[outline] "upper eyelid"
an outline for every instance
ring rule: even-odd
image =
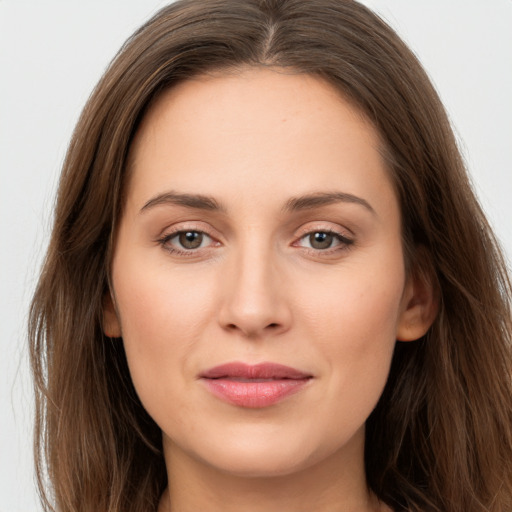
[[[190,232],[199,233],[208,237],[212,239],[214,239],[214,237],[207,232],[203,230],[195,229],[178,229],[178,230],[167,232],[169,233],[165,233],[159,238],[166,238],[168,239],[173,238],[180,234]]]
[[[296,231],[296,236],[301,237],[311,233],[318,232],[327,232],[340,235],[345,238],[351,238],[355,236],[354,232],[350,229],[344,226],[339,225],[339,224],[326,221],[315,221],[311,222],[305,223]],[[312,226],[309,224],[315,224]]]
[[[168,226],[160,231],[160,233],[156,238],[161,241],[164,238],[169,238],[179,233],[190,231],[196,231],[204,234],[218,242],[225,243],[225,237],[220,232],[209,224],[200,220],[194,220],[188,221],[184,220]],[[337,222],[317,220],[305,222],[300,226],[293,230],[293,243],[309,234],[317,232],[327,232],[339,236],[343,238],[352,240],[355,236],[354,232],[346,226],[338,224]]]
[[[315,229],[317,230],[308,231],[306,232],[297,239],[300,240],[315,233],[324,233],[339,237],[340,239],[353,241],[351,240],[353,239],[346,235],[335,230],[329,229]]]
[[[218,232],[210,226],[202,221],[184,221],[182,222],[178,222],[166,227],[160,231],[160,235],[157,237],[160,239],[167,236],[172,236],[179,233],[190,231],[200,232],[209,236],[216,239],[221,235],[217,235]]]

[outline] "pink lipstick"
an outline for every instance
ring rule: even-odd
[[[251,365],[239,362],[233,362],[214,367],[200,374],[200,378],[205,384],[208,390],[220,399],[237,406],[249,408],[262,408],[270,406],[299,391],[311,380],[312,376],[293,368],[274,363],[262,363],[255,365]]]

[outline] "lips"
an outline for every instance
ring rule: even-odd
[[[249,408],[262,408],[271,406],[298,392],[306,386],[312,378],[312,375],[303,372],[294,368],[274,363],[262,363],[253,365],[237,362],[232,362],[212,368],[200,374],[201,380],[212,394],[224,401],[237,406]]]

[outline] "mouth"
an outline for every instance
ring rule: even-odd
[[[206,387],[213,395],[230,404],[247,408],[262,408],[271,406],[300,391],[313,379],[312,375],[290,367],[274,363],[262,363],[255,365],[251,365],[239,362],[234,362],[214,367],[200,374],[200,380],[204,382]]]

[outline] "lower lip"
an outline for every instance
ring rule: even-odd
[[[296,393],[306,386],[311,378],[297,379],[255,380],[244,381],[225,379],[208,379],[203,379],[210,392],[219,398],[231,404],[248,408],[264,408],[275,404]]]

